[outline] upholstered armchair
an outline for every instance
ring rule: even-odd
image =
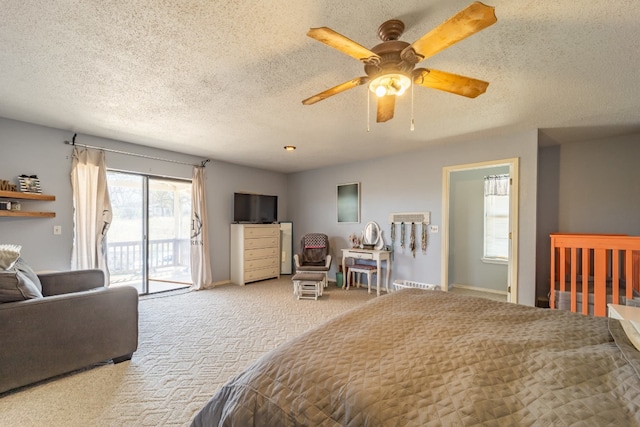
[[[328,273],[330,269],[332,258],[330,254],[330,247],[328,235],[320,233],[310,233],[303,236],[300,243],[300,252],[294,255],[296,273],[309,272],[320,273],[324,274],[323,286],[326,287],[328,280]]]

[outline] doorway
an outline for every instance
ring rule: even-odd
[[[503,292],[507,292],[507,301],[517,303],[518,230],[518,158],[500,160],[452,166],[443,168],[443,221],[441,282],[446,291],[452,284],[452,273],[450,268],[454,268],[457,254],[452,240],[456,233],[466,233],[463,227],[457,226],[454,231],[453,227],[455,213],[454,208],[455,195],[453,186],[460,175],[477,176],[488,175],[495,171],[506,171],[510,177],[508,225],[508,258],[506,262],[507,269],[506,274],[506,282]],[[469,235],[465,238],[478,240],[483,238]],[[476,258],[481,259],[483,254],[479,253]],[[477,207],[482,212],[485,207]]]
[[[107,171],[107,178],[113,213],[113,219],[107,237],[108,266],[111,274],[111,286],[128,285],[136,287],[141,295],[174,290],[191,286],[190,261],[191,181],[159,177],[114,171]]]

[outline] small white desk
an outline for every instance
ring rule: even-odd
[[[346,276],[345,280],[345,284],[348,284],[349,276],[351,275],[346,275],[347,270],[346,269],[347,265],[346,262],[348,258],[366,260],[376,260],[377,272],[376,276],[377,280],[377,295],[380,296],[380,287],[382,267],[382,262],[385,261],[386,271],[385,289],[388,294],[389,292],[389,284],[391,269],[391,262],[390,251],[370,249],[363,249],[354,248],[350,249],[342,249],[342,270]]]

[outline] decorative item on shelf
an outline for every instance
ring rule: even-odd
[[[5,180],[0,180],[0,191],[17,191],[17,186],[9,181]]]
[[[39,193],[43,193],[40,186],[40,181],[36,175],[27,175],[23,174],[18,177],[19,185],[19,192]]]
[[[361,240],[360,239],[357,235],[356,233],[351,233],[349,236],[349,241],[351,244],[352,248],[359,248],[361,244]]]

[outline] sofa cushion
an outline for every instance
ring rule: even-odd
[[[20,245],[6,244],[2,244],[0,247],[0,270],[6,270],[12,268],[15,263],[20,256],[21,247]]]
[[[0,302],[10,302],[43,297],[41,283],[34,271],[20,258],[19,258],[9,270],[0,270]]]

